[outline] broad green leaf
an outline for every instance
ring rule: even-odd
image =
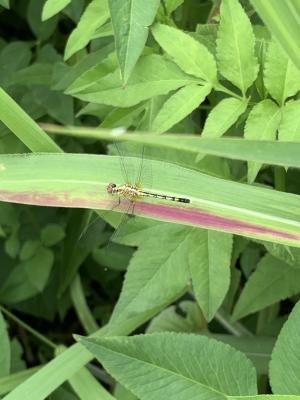
[[[154,120],[151,129],[153,131],[159,133],[165,132],[188,115],[203,102],[212,89],[210,85],[198,86],[200,85],[191,84],[193,85],[188,85],[180,89],[167,100],[163,105],[161,109]]]
[[[30,27],[35,36],[40,40],[46,40],[55,32],[57,25],[58,19],[59,18],[55,17],[50,20],[46,21],[42,21],[42,12],[45,0],[41,0],[37,2],[36,0],[30,0],[27,10],[27,20]]]
[[[29,64],[32,56],[29,44],[26,42],[15,41],[17,42],[12,42],[7,45],[1,50],[0,55],[0,81],[1,85],[6,84],[9,79],[13,78],[15,72],[23,68],[26,68]]]
[[[189,269],[191,276],[194,293],[197,301],[207,321],[211,320],[224,299],[229,287],[230,281],[230,269],[232,245],[232,236],[224,233],[198,229],[194,230],[189,240],[189,251],[188,255],[189,263]]]
[[[35,99],[36,103],[40,105],[44,109],[46,113],[59,122],[63,124],[72,124],[74,121],[74,112],[73,101],[72,97],[66,95],[62,93],[57,91],[53,91],[49,89],[45,86],[37,86],[32,90],[33,94],[33,98]]]
[[[116,73],[117,61],[116,57],[114,53],[110,53],[104,59],[94,64],[97,64],[90,67],[76,78],[68,88],[67,90],[67,94],[71,94],[83,91],[93,87],[96,82],[101,82],[102,78],[110,76],[113,72]],[[98,54],[97,58],[100,58]],[[118,81],[116,78],[116,82],[120,82]]]
[[[135,214],[161,221],[167,221],[237,234],[289,245],[299,247],[300,222],[299,196],[292,194],[244,184],[218,178],[172,164],[151,159],[153,182],[151,190],[155,193],[165,193],[190,199],[192,203],[182,206],[180,202],[159,201],[155,199],[145,199],[135,204]],[[123,183],[124,179],[120,167],[120,159],[116,156],[64,154],[33,155],[0,155],[1,171],[0,200],[10,202],[17,202],[28,204],[84,208],[95,208],[109,210],[116,205],[116,199],[107,193],[107,182]],[[124,157],[124,161],[130,163],[137,172],[140,163],[140,157]],[[167,135],[163,139],[169,144],[174,139],[178,147],[184,150],[184,144],[176,136]],[[149,135],[138,136],[140,143],[149,143]],[[126,136],[131,138],[137,140],[133,133]],[[297,143],[293,143],[292,151],[296,150]],[[121,208],[115,207],[116,211],[120,212]],[[110,140],[117,137],[111,135]],[[145,185],[144,189],[151,189]]]
[[[273,40],[269,46],[267,54],[264,72],[264,83],[271,96],[282,106],[288,97],[293,96],[300,90],[300,71],[295,66],[285,53],[274,40]]]
[[[2,6],[8,9],[10,8],[10,4],[9,0],[0,0],[0,6]]]
[[[0,355],[0,377],[4,377],[8,375],[9,375],[10,369],[10,353],[11,353],[9,337],[7,329],[6,322],[4,319],[0,308],[0,350],[1,348]]]
[[[152,32],[156,40],[159,44],[181,69],[188,74],[193,75],[209,83],[213,86],[217,80],[217,73],[215,59],[205,46],[200,43],[187,34],[180,30],[163,24],[157,24],[153,27]]]
[[[86,55],[81,59],[74,65],[70,67],[63,63],[58,63],[54,66],[53,75],[53,81],[51,87],[54,91],[55,90],[61,91],[66,89],[71,86],[73,82],[89,70],[103,62],[103,60],[107,59],[109,55],[113,49],[111,44],[100,50],[95,51]],[[109,70],[105,73],[112,72],[117,66],[117,62],[115,62],[111,70]]]
[[[247,282],[234,310],[233,317],[235,319],[239,319],[247,315],[255,312],[277,302],[292,296],[300,292],[300,269],[292,267],[284,262],[268,254],[259,261],[259,263],[256,270],[252,274]]]
[[[20,260],[23,261],[28,260],[28,259],[33,257],[35,253],[41,245],[41,242],[38,240],[28,240],[23,243],[20,253]]]
[[[56,244],[62,240],[65,236],[65,232],[61,225],[57,224],[49,224],[41,230],[41,240],[44,245],[48,247],[48,246],[52,246]]]
[[[148,35],[149,30],[148,28],[152,23],[156,14],[160,1],[161,0],[108,0],[115,39],[117,54],[120,66],[123,83],[126,84],[133,70],[136,63],[144,48]]]
[[[237,121],[240,115],[244,113],[247,107],[248,102],[239,100],[234,98],[227,98],[220,101],[212,110],[209,114],[206,120],[202,134],[203,137],[211,138],[215,138],[220,137]]]
[[[112,324],[119,323],[133,316],[142,317],[148,314],[154,310],[160,310],[182,295],[186,290],[189,276],[186,261],[187,243],[188,239],[187,230],[180,227],[171,227],[167,224],[158,224],[151,232],[151,236],[147,233],[147,239],[142,242],[132,258],[128,268],[120,297],[115,307],[110,321]]]
[[[251,336],[241,335],[243,336],[237,336],[230,334],[217,334],[208,332],[207,336],[223,342],[242,352],[251,360],[255,367],[258,375],[268,375],[269,365],[270,360],[272,351],[274,347],[275,342],[275,338],[273,337],[255,335]],[[249,397],[247,396],[243,396],[243,399]]]
[[[96,31],[92,38],[93,40],[96,39],[112,36],[113,36],[113,29],[111,21],[109,21],[99,28]]]
[[[109,16],[108,0],[92,0],[87,6],[76,28],[72,32],[68,39],[65,50],[65,60],[69,59],[73,54],[80,50],[87,45],[92,38],[96,30],[108,20]]]
[[[300,69],[300,45],[298,37],[300,25],[299,15],[300,16],[299,4],[298,0],[287,0],[283,1],[279,0],[270,2],[263,0],[250,0],[253,6],[266,25],[280,44],[282,49],[284,50],[296,66]]]
[[[54,255],[50,250],[41,247],[31,259],[19,263],[12,271],[0,289],[0,299],[5,302],[14,304],[27,299],[43,291],[44,288],[48,280],[54,260]]]
[[[188,84],[199,83],[198,79],[185,74],[173,63],[158,55],[152,55],[141,58],[138,62],[125,88],[120,78],[120,74],[118,70],[91,84],[83,90],[79,92],[73,87],[67,92],[83,100],[91,102],[116,106],[121,107],[129,107],[137,104],[144,100],[151,98],[151,97],[169,93],[171,90],[175,90]]]
[[[122,337],[95,339],[84,338],[80,341],[92,354],[96,356],[110,374],[142,400],[173,398],[180,400],[189,398],[226,399],[226,395],[253,395],[257,394],[255,369],[245,355],[225,344],[203,336],[178,333],[156,333],[129,337]]]
[[[273,393],[276,394],[281,394],[300,395],[300,382],[298,378],[300,371],[299,359],[300,357],[300,338],[299,334],[300,324],[300,303],[299,300],[290,314],[279,335],[272,354],[272,358],[270,364],[270,381]]]
[[[281,111],[275,103],[268,99],[260,102],[255,105],[249,114],[246,122],[244,135],[245,139],[254,140],[276,140],[277,130],[279,126],[281,117]],[[258,163],[248,162],[248,182],[253,183],[262,165]]]
[[[5,246],[4,247],[7,254],[12,258],[16,258],[17,254],[18,255],[20,248],[20,241],[18,236],[17,233],[13,233],[5,242]]]
[[[46,2],[44,5],[42,13],[42,21],[44,21],[48,19],[57,14],[67,6],[73,0],[46,0]]]
[[[282,110],[282,116],[281,121],[279,127],[279,140],[284,141],[300,141],[300,99],[295,101],[291,101],[286,103]]]
[[[46,151],[60,152],[61,150],[57,144],[43,131],[35,121],[30,118],[28,114],[7,94],[0,88],[0,119],[31,151],[37,151],[41,152]]]
[[[244,95],[256,78],[258,70],[258,66],[254,51],[255,39],[250,21],[247,16],[238,0],[222,0],[220,12],[221,19],[218,31],[217,48],[217,55],[219,70],[223,76],[241,90]]]
[[[9,87],[13,85],[24,85],[28,86],[37,85],[48,85],[51,79],[53,71],[52,65],[47,63],[36,63],[24,68],[17,71],[12,75],[10,79],[7,78],[3,85],[5,88]]]
[[[300,265],[300,253],[297,248],[287,246],[274,243],[266,242],[262,242],[262,243],[268,252],[272,255],[280,260],[281,260],[293,267],[299,267]]]

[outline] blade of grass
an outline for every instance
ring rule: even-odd
[[[77,274],[71,285],[70,290],[71,298],[78,317],[82,324],[87,334],[90,334],[94,332],[99,328],[87,304],[84,294],[81,282],[80,276]]]
[[[183,207],[182,203],[161,201],[146,198],[136,203],[135,214],[154,219],[217,230],[300,247],[300,217],[299,196],[254,186],[228,181],[183,168],[173,164],[153,160],[145,161],[151,164],[153,179],[152,192],[188,198],[191,203]],[[26,204],[110,210],[116,201],[107,191],[108,182],[124,183],[120,169],[119,158],[114,156],[66,154],[34,154],[32,155],[5,155],[0,157],[1,170],[0,175],[1,179],[0,200]],[[140,158],[130,157],[130,163],[138,169]],[[116,211],[120,211],[128,205],[125,200]],[[151,189],[144,187],[146,191]]]
[[[46,152],[61,152],[62,150],[18,104],[0,87],[0,120],[23,142],[31,151]]]
[[[15,373],[5,377],[0,378],[0,395],[3,395],[11,391],[15,388],[21,384],[28,378],[38,371],[41,367],[33,367],[35,368],[30,368],[20,372]]]
[[[299,156],[300,150],[300,142],[249,141],[243,139],[233,138],[206,139],[196,135],[175,135],[173,134],[155,135],[136,133],[126,133],[119,135],[117,130],[105,130],[92,128],[63,127],[52,125],[42,124],[43,128],[48,132],[62,135],[111,141],[123,140],[146,144],[152,146],[175,149],[196,154],[206,154],[229,158],[238,160],[251,161],[268,164],[289,167],[300,168],[300,160]]]

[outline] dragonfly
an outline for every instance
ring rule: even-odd
[[[118,238],[129,219],[134,216],[135,203],[146,197],[169,201],[184,203],[190,203],[190,199],[183,197],[179,197],[166,194],[143,190],[144,183],[147,187],[151,187],[152,181],[151,160],[147,158],[147,163],[145,163],[145,147],[137,149],[135,145],[134,151],[128,142],[113,142],[110,149],[112,149],[111,153],[119,156],[119,162],[123,178],[123,182],[119,184],[112,182],[108,184],[106,189],[108,194],[117,199],[117,202],[112,206],[111,211],[114,211],[117,207],[121,213],[121,217],[119,220],[114,232],[110,238],[107,247],[109,248],[112,243]],[[137,173],[135,179],[131,179],[135,171],[128,155],[138,157],[140,160]],[[98,216],[92,223],[88,225],[79,237],[82,237],[86,232],[99,218]],[[123,202],[129,201],[127,208],[125,207],[119,208]]]
[[[159,199],[169,201],[184,203],[191,203],[189,198],[175,196],[143,190],[141,182],[143,174],[143,170],[145,166],[144,159],[144,155],[145,149],[143,145],[140,164],[138,173],[136,178],[134,182],[130,181],[128,171],[126,165],[125,158],[123,154],[122,148],[116,141],[115,147],[119,156],[121,166],[122,174],[123,172],[124,183],[118,185],[114,182],[109,183],[107,187],[107,193],[113,196],[118,197],[118,205],[120,205],[121,201],[125,199],[130,201],[130,206],[125,214],[130,214],[130,208],[133,215],[134,207],[135,203],[145,197]],[[148,162],[148,169],[150,164]]]

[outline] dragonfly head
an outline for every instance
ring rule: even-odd
[[[107,187],[107,192],[111,194],[115,193],[114,192],[114,188],[115,189],[117,185],[114,183],[109,183],[109,185]]]

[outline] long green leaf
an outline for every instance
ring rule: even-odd
[[[223,301],[230,284],[230,268],[232,244],[232,236],[221,232],[216,232],[205,230],[194,230],[190,241],[189,256],[189,270],[191,275],[193,287],[197,301],[207,321],[209,321],[214,317],[215,313]],[[215,250],[218,246],[218,251]]]
[[[66,45],[65,52],[65,60],[69,59],[72,55],[87,45],[92,38],[97,29],[107,21],[109,17],[108,0],[92,0],[87,6],[77,26],[70,35]]]
[[[295,95],[300,89],[300,70],[296,68],[289,58],[280,47],[277,42],[273,40],[269,46],[267,53],[264,71],[264,83],[271,96],[282,106],[287,98]]]
[[[160,1],[161,0],[108,0],[115,39],[117,53],[120,66],[123,83],[126,84],[135,65],[144,48],[148,35],[149,30],[148,28],[152,23],[156,14]]]
[[[86,101],[120,107],[130,107],[152,97],[168,93],[188,84],[199,83],[199,79],[186,74],[174,63],[166,60],[161,56],[152,54],[141,58],[138,62],[126,86],[124,87],[120,77],[119,68],[112,73],[105,76],[101,79],[97,76],[90,76],[90,71],[86,72],[89,78],[89,83],[84,87],[81,82],[81,78],[71,86],[67,93]]]
[[[135,214],[161,220],[230,232],[298,247],[300,235],[300,212],[298,196],[219,179],[191,170],[181,168],[173,164],[167,164],[152,160],[151,164],[153,175],[153,192],[174,195],[189,199],[190,203],[183,207],[181,203],[149,200],[137,202],[135,206]],[[1,170],[0,175],[1,179],[0,200],[5,201],[39,205],[87,208],[110,209],[117,203],[107,192],[108,182],[125,183],[120,170],[118,157],[68,154],[39,155],[5,155],[0,157]],[[131,157],[131,162],[138,169],[140,159]]]
[[[206,47],[187,34],[178,29],[166,25],[156,24],[152,30],[152,32],[156,40],[160,45],[181,69],[187,73],[195,76],[213,85],[216,83],[217,77],[216,63],[212,54],[208,51]]]
[[[217,48],[217,56],[220,73],[237,87],[245,95],[246,91],[255,80],[258,70],[258,64],[254,52],[255,39],[250,21],[247,16],[238,0],[223,0],[221,4],[220,14],[221,20],[218,31]]]
[[[299,40],[300,22],[300,15],[299,2],[292,0],[274,0],[270,1],[260,0],[250,0],[252,4],[269,29],[280,44],[282,48],[298,68],[300,70],[300,44]]]
[[[143,400],[173,398],[180,400],[201,397],[211,400],[226,399],[225,395],[256,395],[256,374],[252,363],[241,353],[227,345],[206,337],[197,335],[174,333],[158,333],[129,337],[94,339],[85,338],[80,341],[92,352],[106,368],[121,384],[125,384],[127,388]],[[151,385],[149,385],[149,376],[151,376]]]
[[[43,130],[36,124],[34,120],[29,117],[22,109],[4,90],[0,88],[0,120],[23,142],[31,151],[48,152],[60,152],[61,150]]]
[[[214,139],[208,139],[193,135],[174,135],[168,134],[159,136],[155,135],[127,134],[125,133],[119,136],[116,135],[117,131],[102,130],[94,128],[62,127],[43,124],[44,129],[49,132],[62,135],[86,138],[92,138],[109,141],[116,140],[123,140],[146,144],[152,146],[162,148],[170,148],[188,152],[198,155],[200,153],[230,158],[231,159],[250,161],[254,161],[267,164],[289,167],[300,168],[300,143],[295,142],[289,143],[266,141],[246,141],[243,139],[232,138]]]
[[[273,351],[270,366],[270,380],[273,393],[278,394],[300,395],[300,382],[298,378],[300,371],[299,359],[300,355],[300,338],[299,334],[300,324],[300,304],[299,300],[290,314],[279,335]]]
[[[45,4],[44,5],[42,15],[42,20],[44,21],[50,18],[58,13],[66,7],[72,0],[47,0]]]
[[[6,323],[0,310],[0,346],[1,350],[0,355],[0,377],[4,377],[8,375],[10,370],[10,364],[11,352],[9,338]]]
[[[272,100],[266,99],[256,104],[250,112],[246,122],[245,129],[245,138],[252,140],[275,140],[278,127],[280,122],[281,114],[281,110]],[[261,167],[260,163],[248,162],[248,182],[251,183],[254,181]]]
[[[202,132],[202,137],[209,138],[215,138],[220,137],[236,122],[240,115],[244,113],[247,107],[248,101],[243,101],[233,98],[227,98],[222,100],[212,109],[207,118]]]
[[[170,227],[169,224],[159,224],[143,232],[138,231],[138,239],[137,243],[139,247],[130,262],[120,297],[114,309],[110,322],[114,324],[121,324],[129,318],[135,315],[138,318],[142,318],[142,316],[152,314],[155,310],[159,310],[171,303],[181,296],[186,291],[189,278],[188,264],[186,255],[188,252],[188,245],[190,238],[190,230],[185,229],[180,226],[174,226]],[[131,236],[131,242],[135,244],[134,240]],[[122,244],[127,241],[121,240]],[[156,249],[155,253],[152,249]]]
[[[275,303],[292,296],[300,292],[300,269],[298,268],[292,267],[284,262],[273,257],[268,253],[259,263],[256,269],[250,277],[234,309],[233,318],[238,319],[255,312],[263,309]]]
[[[279,140],[284,141],[300,141],[300,99],[295,101],[291,101],[286,103],[286,104],[282,110],[282,117],[279,128]]]
[[[204,101],[206,97],[211,91],[211,86],[207,85],[201,86],[193,84],[194,85],[187,85],[180,89],[166,101],[152,123],[151,130],[155,132],[160,133],[165,132],[188,115]]]

